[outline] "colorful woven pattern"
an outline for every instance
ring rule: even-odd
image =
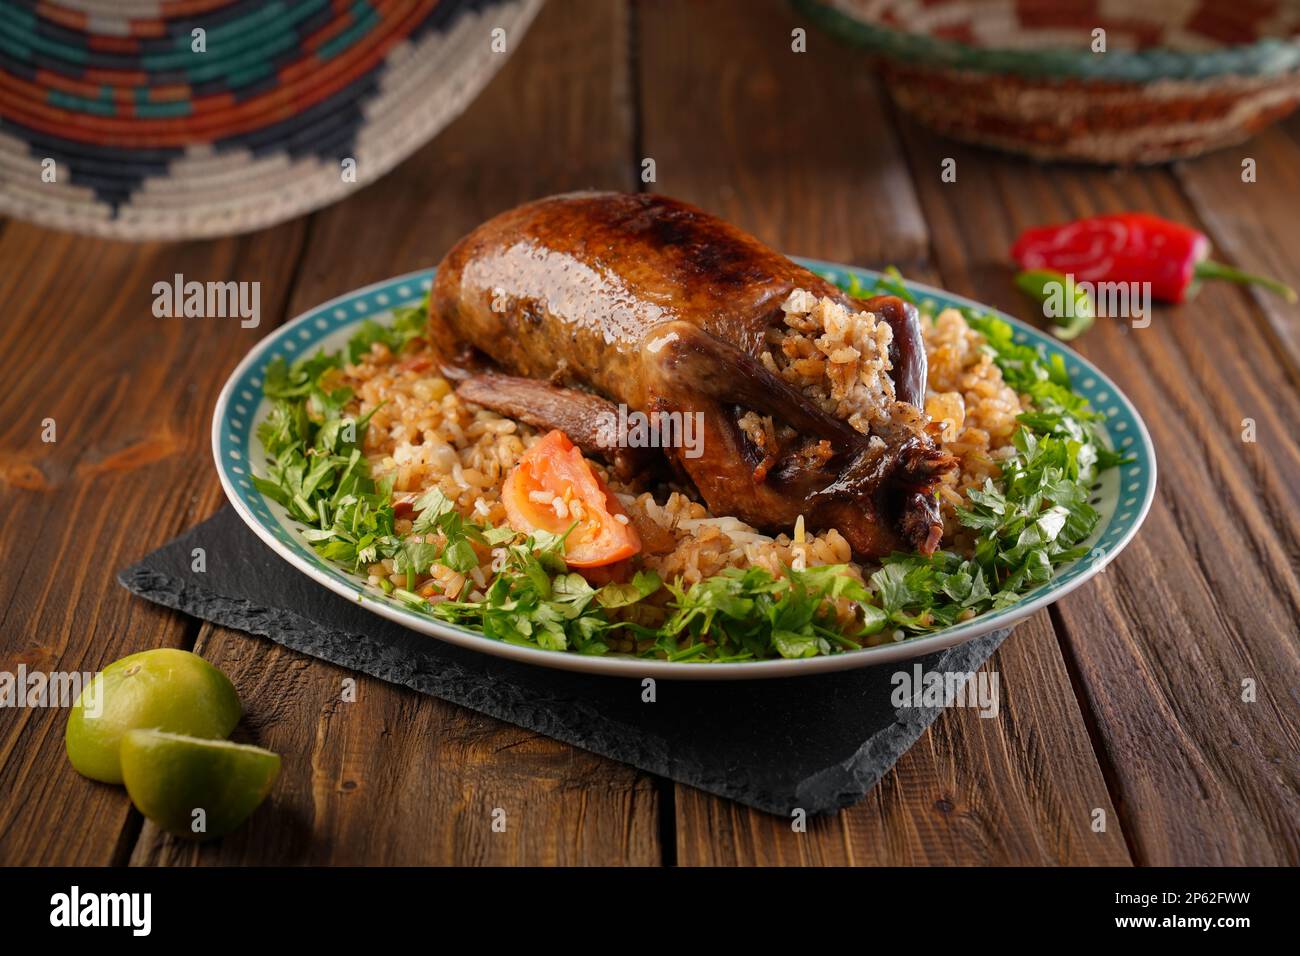
[[[1300,0],[985,0],[794,0],[795,6],[831,30],[879,55],[884,78],[897,103],[929,126],[953,137],[1046,158],[1113,163],[1161,162],[1236,143],[1300,106]]]
[[[457,115],[519,43],[541,0],[0,0],[0,212],[58,227],[131,238],[177,238],[222,234],[258,228],[321,206],[387,171]]]

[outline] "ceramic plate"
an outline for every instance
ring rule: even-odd
[[[223,487],[240,516],[267,545],[296,568],[338,594],[361,603],[372,612],[435,638],[490,654],[547,667],[626,677],[682,679],[755,679],[817,674],[919,657],[1007,627],[1079,587],[1103,569],[1132,539],[1148,512],[1155,490],[1156,464],[1148,431],[1132,404],[1098,368],[1048,334],[1006,315],[1000,316],[1014,327],[1016,338],[1062,356],[1075,389],[1108,416],[1104,433],[1111,444],[1135,460],[1103,473],[1093,503],[1103,516],[1088,543],[1089,554],[1075,563],[1058,568],[1053,578],[1009,607],[922,637],[837,655],[793,660],[782,659],[740,663],[673,663],[618,655],[592,656],[522,647],[486,638],[477,632],[423,616],[366,584],[363,578],[321,560],[300,537],[301,526],[278,504],[258,493],[248,475],[265,474],[264,460],[254,432],[269,410],[261,388],[266,365],[279,356],[291,362],[322,347],[329,352],[343,347],[358,325],[369,317],[385,323],[391,308],[414,304],[427,295],[434,270],[424,270],[356,290],[308,311],[262,339],[235,369],[220,394],[213,419],[213,451]],[[800,258],[799,263],[837,282],[855,275],[871,288],[879,273]],[[936,307],[986,307],[921,284],[906,283],[919,300],[932,300]]]

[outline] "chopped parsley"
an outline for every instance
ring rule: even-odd
[[[1016,342],[1012,326],[992,313],[962,309],[966,322],[985,337],[986,345],[1009,387],[1030,398],[1031,408],[1017,417],[1021,427],[1013,435],[1014,454],[1002,463],[1000,480],[966,492],[971,507],[957,509],[960,524],[975,533],[974,555],[968,559],[947,551],[928,557],[912,554],[891,554],[870,580],[889,623],[913,635],[946,626],[980,613],[1010,606],[1032,589],[1050,580],[1055,569],[1089,553],[1082,544],[1092,533],[1101,517],[1088,500],[1099,473],[1127,460],[1107,447],[1096,428],[1105,418],[1073,389],[1061,355],[1046,355],[1033,346]],[[908,291],[894,280],[889,291],[902,295]]]
[[[265,370],[264,391],[272,410],[256,431],[266,456],[266,476],[251,479],[260,492],[283,506],[318,556],[364,576],[369,566],[388,558],[403,585],[381,578],[381,591],[418,613],[481,631],[488,638],[536,648],[601,655],[630,640],[638,656],[684,662],[712,662],[811,657],[859,649],[864,639],[889,627],[896,637],[934,630],[991,609],[1003,608],[1051,577],[1054,568],[1086,553],[1081,546],[1100,518],[1087,499],[1097,473],[1121,461],[1097,437],[1098,415],[1070,387],[1063,362],[1013,340],[1011,327],[992,315],[967,313],[968,322],[982,333],[1008,384],[1033,400],[1014,438],[1016,454],[1003,464],[1002,479],[974,491],[958,519],[977,536],[974,556],[894,554],[886,558],[865,587],[841,565],[787,570],[778,576],[763,568],[729,569],[693,584],[663,580],[652,570],[640,570],[628,581],[594,586],[564,563],[564,536],[540,532],[525,536],[507,527],[489,527],[466,518],[437,487],[412,502],[413,527],[408,535],[397,534],[392,475],[374,479],[362,450],[370,417],[348,414],[354,395],[330,373],[363,357],[378,342],[397,354],[422,333],[425,309],[396,309],[393,324],[365,321],[341,351],[302,357],[291,365],[277,358]],[[419,581],[436,568],[467,575],[490,559],[493,572],[484,582],[468,582],[453,598]],[[881,283],[888,292],[912,298],[895,271]],[[857,609],[849,630],[843,627],[837,614],[850,601]],[[868,292],[854,279],[850,293]]]

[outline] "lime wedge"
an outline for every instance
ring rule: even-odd
[[[276,753],[257,747],[154,730],[130,730],[123,738],[120,749],[122,770],[127,792],[141,813],[165,830],[185,839],[202,840],[223,836],[238,827],[264,800],[278,775],[281,761]]]
[[[202,737],[225,738],[232,732],[240,717],[241,707],[237,693],[227,676],[198,655],[178,649],[161,648],[130,655],[109,665],[89,683],[71,709],[65,733],[65,744],[69,759],[77,771],[90,778],[109,783],[123,783],[118,751],[122,738],[129,729],[150,728]]]

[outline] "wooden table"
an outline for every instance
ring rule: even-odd
[[[700,204],[789,252],[875,267],[893,263],[908,274],[1027,317],[1031,308],[1011,286],[1007,249],[1022,226],[1103,211],[1146,208],[1205,228],[1223,259],[1300,284],[1300,117],[1227,151],[1170,167],[1132,171],[1046,166],[944,141],[894,112],[854,52],[812,29],[806,55],[790,51],[798,16],[778,2],[551,0],[511,60],[467,113],[391,175],[320,213],[252,235],[207,242],[128,244],[67,235],[11,220],[0,230],[0,540],[0,669],[95,670],[130,652],[163,646],[193,648],[231,675],[247,707],[245,734],[285,755],[272,804],[225,841],[197,848],[165,838],[132,809],[122,790],[81,779],[64,758],[62,710],[0,710],[0,864],[398,863],[769,864],[1297,864],[1297,718],[1300,531],[1300,310],[1234,287],[1213,287],[1139,331],[1103,320],[1079,348],[1118,381],[1149,422],[1160,458],[1159,494],[1142,533],[1103,576],[1022,624],[988,665],[1000,672],[1004,705],[992,721],[968,709],[949,710],[860,804],[799,834],[777,819],[364,676],[357,704],[340,703],[341,670],[238,632],[207,625],[130,597],[114,573],[218,509],[224,500],[208,452],[208,424],[219,388],[238,359],[275,323],[348,289],[436,262],[455,239],[488,216],[523,200],[576,187],[651,188]],[[154,319],[151,284],[180,272],[189,280],[260,280],[264,327],[243,331],[234,320]],[[507,832],[491,831],[492,808],[508,808]],[[1240,181],[1244,156],[1257,160],[1258,182]],[[957,160],[957,183],[940,181],[944,158]],[[656,182],[641,184],[642,158],[655,159]],[[41,442],[43,419],[57,421],[57,442]],[[1255,422],[1256,442],[1242,441],[1245,419]]]

